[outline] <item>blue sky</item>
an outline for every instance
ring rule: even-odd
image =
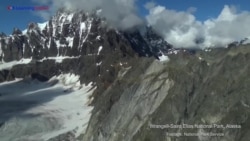
[[[220,0],[216,1],[204,0],[154,0],[153,2],[166,7],[168,9],[173,9],[179,11],[185,11],[189,8],[194,6],[197,10],[194,14],[199,21],[203,21],[209,18],[216,18],[221,11],[223,9],[224,5],[233,5],[242,10],[245,10],[250,11],[250,1],[248,0]],[[25,29],[30,22],[43,22],[43,19],[37,16],[34,12],[30,11],[9,11],[7,10],[7,6],[40,6],[42,5],[35,4],[30,0],[3,0],[1,1],[0,2],[0,23],[1,21],[0,28],[0,32],[5,32],[3,33],[9,34],[11,33],[14,27],[20,28],[21,29]],[[138,10],[140,16],[145,16],[148,12],[144,7],[145,2],[146,3],[150,1],[148,0],[137,0],[137,2],[136,3],[139,9]]]
[[[213,18],[217,17],[219,13],[220,13],[224,6],[225,5],[233,5],[242,10],[245,10],[250,11],[250,1],[248,0],[217,0],[219,1],[211,0],[153,0],[153,2],[157,3],[157,4],[165,6],[168,9],[173,9],[179,11],[185,11],[189,8],[191,7],[195,7],[197,10],[194,14],[198,20],[204,21],[205,20],[212,17]],[[149,0],[140,0],[137,2],[140,9],[141,10],[140,13],[142,14],[146,14],[147,12],[147,10],[143,8],[143,5]]]
[[[16,27],[22,29],[26,28],[28,23],[33,21],[38,22],[44,21],[43,20],[30,11],[9,11],[7,10],[7,6],[33,6],[35,5],[28,0],[6,0],[8,1],[3,0],[1,1],[0,2],[0,18],[1,22],[0,27],[0,32],[4,32],[4,33],[8,34],[12,32],[14,27]]]

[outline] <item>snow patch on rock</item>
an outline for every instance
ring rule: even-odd
[[[97,55],[100,55],[100,53],[103,48],[103,46],[101,46],[98,48],[98,51]]]
[[[28,64],[33,60],[31,58],[27,59],[24,58],[18,61],[4,62],[0,62],[0,70],[7,69],[11,69],[13,66],[21,64]]]
[[[44,30],[48,22],[43,22],[45,23],[37,23],[38,26],[40,30]]]
[[[36,60],[39,62],[43,62],[45,60],[55,60],[56,63],[63,63],[61,62],[65,59],[73,59],[81,57],[79,56],[71,56],[73,57],[67,56],[58,56],[56,57],[52,57],[44,58],[40,60]]]
[[[69,48],[70,47],[73,47],[73,43],[74,37],[67,37],[66,39],[68,43]]]
[[[161,55],[160,57],[159,55],[159,59],[162,63],[163,62],[169,61],[169,57],[165,55]]]
[[[249,44],[250,44],[250,39],[246,39],[242,44],[244,45]]]

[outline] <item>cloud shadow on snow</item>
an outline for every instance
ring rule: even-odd
[[[32,80],[28,79],[30,80],[23,80],[15,82],[9,83],[0,83],[0,127],[4,125],[4,123],[12,118],[19,117],[27,117],[38,116],[40,115],[32,114],[26,114],[25,111],[26,111],[37,106],[42,105],[53,100],[54,99],[59,96],[70,94],[70,91],[67,91],[65,88],[56,86],[57,82],[59,81],[55,80],[47,82],[40,82],[36,80]]]

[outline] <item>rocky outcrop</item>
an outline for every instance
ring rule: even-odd
[[[129,66],[133,59],[137,57],[144,56],[148,57],[153,56],[157,58],[160,51],[158,48],[158,42],[164,45],[165,48],[170,48],[172,46],[162,41],[163,39],[155,34],[150,30],[146,37],[138,31],[131,32],[123,32],[108,28],[102,25],[102,19],[95,14],[91,13],[85,13],[82,11],[71,12],[61,8],[52,19],[44,23],[30,23],[27,29],[22,32],[18,29],[14,29],[12,35],[10,36],[1,35],[0,50],[0,58],[2,63],[10,63],[24,59],[31,59],[32,61],[28,65],[20,64],[7,69],[0,66],[0,71],[9,71],[9,73],[0,78],[0,82],[7,80],[11,80],[15,78],[23,78],[34,73],[39,73],[47,78],[60,73],[65,73],[70,71],[81,75],[81,82],[85,82],[96,81],[106,86],[111,84],[117,75],[122,65],[123,66]],[[56,60],[59,57],[64,58],[59,64]]]
[[[187,52],[180,52],[176,55],[170,55],[170,61],[165,63],[148,59],[141,60],[142,64],[130,67],[122,77],[118,77],[110,88],[103,92],[102,97],[96,104],[88,129],[82,140],[95,141],[120,141],[124,140],[139,141],[152,141],[157,140],[161,141],[166,140],[170,141],[174,140],[179,141],[212,141],[231,140],[244,141],[249,138],[249,130],[248,126],[249,122],[249,93],[250,79],[248,78],[250,67],[247,62],[250,58],[250,47],[246,45],[241,47],[226,49],[214,49],[209,52],[201,51],[197,51],[194,55]],[[188,136],[191,132],[194,135]]]

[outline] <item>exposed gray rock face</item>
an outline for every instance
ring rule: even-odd
[[[101,128],[90,127],[84,139],[85,140],[125,140],[132,140],[134,135],[139,131],[149,118],[154,112],[162,103],[168,94],[169,89],[174,85],[173,81],[168,79],[168,74],[165,70],[165,65],[158,61],[154,61],[145,68],[144,73],[140,74],[136,77],[128,75],[130,73],[135,73],[133,70],[138,68],[129,68],[128,73],[118,79],[108,90],[103,93],[105,99],[109,97],[112,101],[109,106],[110,106],[107,110],[108,113],[104,118],[102,112],[103,108],[97,109],[96,113],[92,118],[92,122],[97,123],[96,126]],[[98,123],[101,119],[97,116],[103,116],[102,121],[99,125]],[[99,106],[105,105],[102,101]],[[96,134],[94,133],[98,133],[98,136],[92,136]],[[126,84],[131,82],[131,85]],[[113,97],[120,97],[118,98],[112,98]]]
[[[250,83],[249,74],[250,66],[247,62],[250,58],[250,49],[248,44],[240,47],[225,49],[214,49],[209,52],[201,51],[197,51],[195,55],[185,52],[180,52],[176,55],[170,55],[170,61],[165,63],[147,60],[140,61],[146,65],[138,65],[131,68],[128,71],[122,78],[118,78],[111,87],[104,92],[100,101],[98,101],[87,131],[83,139],[85,141],[118,141],[122,140],[141,141],[153,141],[157,140],[162,141],[225,141],[244,141],[249,139],[249,99]],[[164,126],[172,124],[172,128]]]

